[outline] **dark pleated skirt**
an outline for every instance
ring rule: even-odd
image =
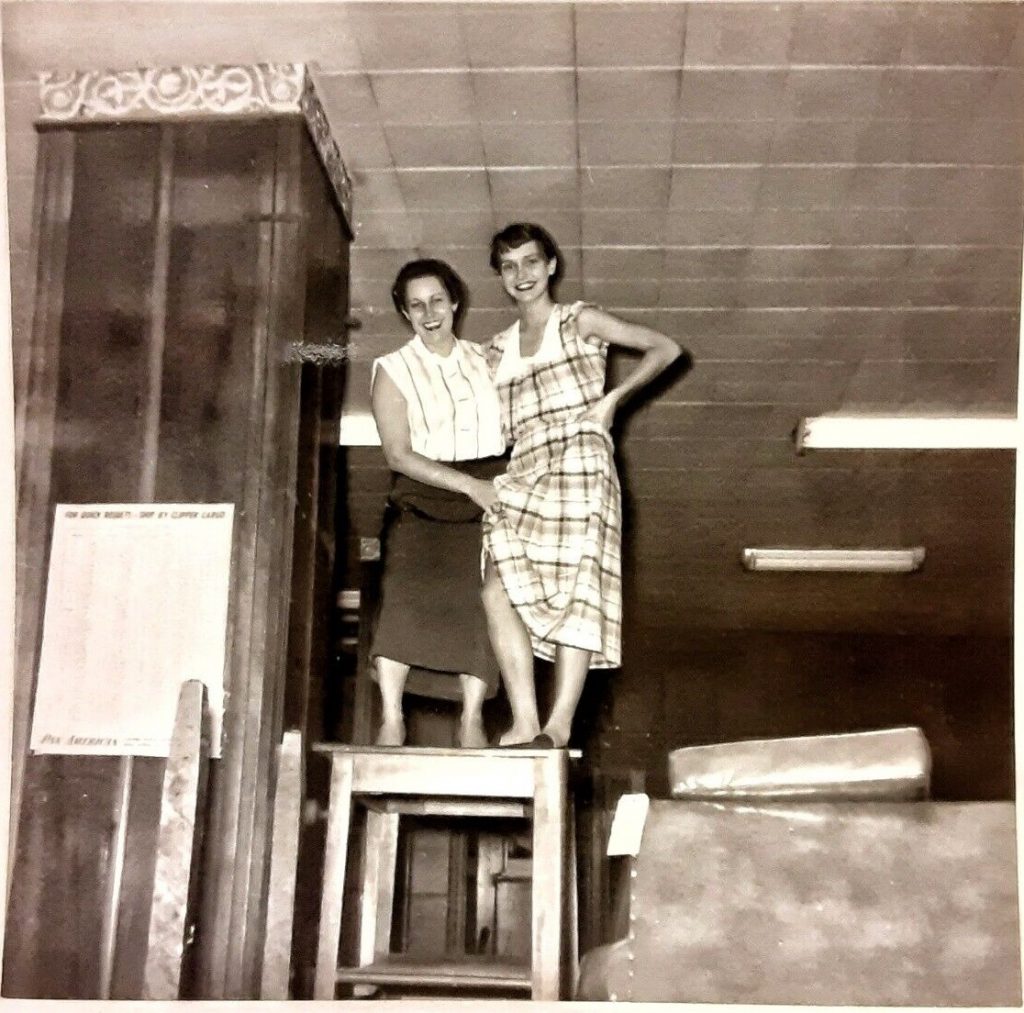
[[[488,698],[495,694],[500,674],[489,638],[481,598],[481,511],[473,501],[459,494],[430,486],[395,473],[386,511],[381,541],[381,588],[378,612],[370,649],[371,657],[382,656],[412,666],[406,688],[409,693],[444,699],[460,699],[461,691],[456,675],[466,672],[486,682]],[[479,478],[492,478],[506,470],[507,457],[450,463],[451,467]]]

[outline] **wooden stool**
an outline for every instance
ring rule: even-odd
[[[563,936],[563,916],[567,897],[575,897],[575,882],[567,884],[567,874],[575,879],[574,846],[570,846],[569,760],[581,754],[570,750],[405,748],[319,744],[314,749],[331,757],[332,768],[314,999],[334,999],[336,983],[450,986],[522,990],[536,1000],[558,1000],[568,994],[574,983],[563,980],[575,971],[576,953]],[[428,963],[389,953],[399,820],[401,814],[488,817],[520,817],[532,819],[533,877],[531,890],[532,954],[530,967],[472,960]],[[351,813],[353,800],[367,808],[359,924],[358,966],[339,968],[338,961]],[[572,903],[565,926],[569,943],[575,938],[575,911]]]

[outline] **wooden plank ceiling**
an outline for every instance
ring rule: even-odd
[[[958,633],[1006,632],[1010,615],[1013,461],[1007,452],[794,454],[791,433],[800,416],[838,410],[1011,411],[1015,405],[1022,225],[1024,7],[1015,3],[582,3],[74,4],[7,4],[3,16],[23,33],[4,52],[10,76],[51,53],[50,66],[253,60],[309,60],[357,188],[352,287],[355,359],[347,377],[351,411],[366,411],[370,359],[404,340],[387,293],[396,268],[410,256],[439,255],[458,267],[473,291],[464,335],[481,339],[512,320],[504,297],[485,260],[488,237],[510,219],[528,217],[547,225],[560,241],[567,269],[561,299],[586,298],[676,336],[696,356],[697,370],[625,420],[620,444],[628,512],[629,601],[635,621],[669,636],[680,627]],[[926,546],[926,569],[912,576],[749,575],[739,567],[740,550],[747,545]],[[379,449],[352,449],[350,498],[354,534],[376,534],[385,479]]]

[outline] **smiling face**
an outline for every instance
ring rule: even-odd
[[[422,339],[435,343],[439,337],[453,336],[454,317],[457,306],[452,300],[442,281],[434,276],[426,276],[411,279],[406,285],[404,314],[411,324],[415,333]]]
[[[557,270],[557,262],[555,258],[547,259],[541,246],[537,241],[531,240],[518,247],[501,251],[499,255],[499,270],[505,290],[518,303],[522,304],[532,302],[547,295],[550,280]]]

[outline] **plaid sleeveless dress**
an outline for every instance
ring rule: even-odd
[[[484,551],[492,559],[509,598],[528,628],[535,656],[552,660],[558,644],[592,651],[591,668],[617,668],[621,661],[621,495],[610,433],[597,423],[579,420],[581,413],[604,394],[607,359],[607,343],[581,337],[576,323],[581,303],[557,306],[561,352],[553,361],[530,363],[524,373],[498,383],[505,434],[513,446],[508,472],[494,480],[500,505],[483,516]],[[494,369],[510,333],[506,331],[492,339],[487,352]]]

